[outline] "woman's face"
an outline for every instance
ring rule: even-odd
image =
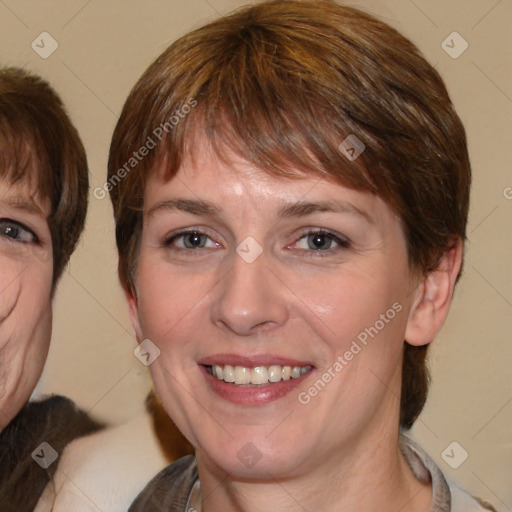
[[[339,457],[364,436],[375,435],[388,425],[397,432],[403,341],[417,286],[408,266],[405,240],[399,219],[380,198],[313,177],[292,180],[268,174],[235,157],[230,165],[221,162],[203,147],[167,183],[154,172],[146,186],[143,230],[135,284],[136,298],[128,296],[136,334],[151,358],[161,353],[150,366],[156,389],[168,413],[197,448],[200,462],[242,477],[261,477],[291,475],[310,470],[332,457]]]
[[[4,428],[23,406],[30,396],[41,374],[47,355],[51,332],[51,300],[53,265],[51,237],[47,220],[50,206],[34,198],[26,184],[14,185],[0,179],[0,428]]]

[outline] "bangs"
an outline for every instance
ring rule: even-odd
[[[179,169],[185,159],[194,162],[196,150],[202,143],[207,142],[215,156],[226,165],[231,165],[230,155],[235,155],[264,171],[277,176],[294,179],[314,176],[360,190],[376,191],[361,159],[352,162],[345,158],[338,148],[342,140],[332,132],[321,133],[313,128],[307,113],[302,110],[299,115],[292,111],[282,112],[271,120],[266,117],[265,112],[273,106],[264,104],[243,110],[237,110],[229,97],[224,97],[222,102],[215,103],[208,98],[218,98],[216,91],[208,91],[208,95],[199,104],[196,111],[184,122],[183,133],[169,134],[159,154],[168,162],[165,178],[170,179]]]
[[[389,87],[368,78],[362,70],[369,65],[375,67],[375,56],[366,54],[346,35],[336,41],[336,29],[328,19],[321,28],[326,36],[320,39],[306,26],[292,17],[281,22],[271,18],[267,24],[247,20],[245,27],[228,29],[211,40],[208,48],[199,42],[210,35],[210,26],[203,27],[176,42],[153,63],[132,91],[123,109],[124,133],[117,126],[112,141],[109,168],[112,175],[128,162],[137,148],[142,148],[166,125],[165,134],[155,140],[157,148],[137,164],[137,171],[130,178],[138,190],[143,190],[147,177],[157,162],[166,161],[166,179],[174,176],[186,158],[193,158],[199,140],[206,140],[220,159],[225,159],[227,149],[262,170],[283,176],[315,175],[351,188],[379,194],[396,206],[388,193],[389,167],[382,157],[391,145],[380,136],[389,132],[393,123],[385,109],[369,101],[361,92],[364,85],[373,98],[389,96]],[[348,137],[357,140],[365,150],[359,157],[350,158],[339,148]],[[338,43],[337,53],[332,53],[332,40]],[[116,187],[110,192],[114,196],[124,193]]]
[[[230,38],[228,47],[219,50],[216,58],[204,58],[194,66],[194,51],[189,46],[187,63],[196,72],[184,74],[169,92],[165,113],[179,113],[186,103],[185,98],[194,98],[197,104],[166,136],[156,155],[156,161],[164,156],[168,165],[166,177],[170,178],[177,172],[185,158],[194,158],[195,148],[201,139],[206,139],[218,158],[225,161],[228,150],[259,168],[273,174],[289,177],[316,175],[355,189],[365,190],[377,193],[378,188],[366,169],[364,158],[349,159],[339,146],[349,136],[355,137],[368,148],[376,142],[352,120],[344,107],[343,95],[345,91],[335,90],[327,86],[336,82],[336,71],[332,65],[327,69],[319,67],[319,72],[299,66],[303,56],[289,55],[289,46],[278,40],[273,44],[263,37],[258,37],[258,26],[244,36]],[[160,123],[166,122],[164,118],[159,118]],[[303,55],[311,61],[310,55]]]
[[[38,139],[38,134],[34,134],[33,130],[25,128],[22,123],[8,123],[4,117],[0,122],[0,180],[4,181],[11,185],[25,185],[30,191],[30,195],[40,201],[52,198],[53,180],[40,170],[47,168],[48,164],[45,151]]]

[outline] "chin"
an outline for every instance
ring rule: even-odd
[[[263,437],[259,441],[251,442],[246,439],[232,440],[225,445],[217,444],[212,449],[207,451],[203,449],[198,450],[198,458],[204,461],[205,465],[213,465],[237,480],[264,481],[286,478],[296,475],[300,472],[306,457],[297,452],[297,447],[288,442],[288,446],[281,443],[277,446]]]

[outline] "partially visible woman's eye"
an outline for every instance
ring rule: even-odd
[[[0,237],[5,238],[12,241],[23,243],[37,243],[38,239],[34,232],[29,228],[18,222],[10,219],[0,219]]]
[[[198,231],[188,231],[179,233],[172,236],[166,240],[164,245],[167,247],[173,247],[181,249],[196,249],[218,247],[218,245],[205,234]]]
[[[348,248],[350,244],[348,240],[329,232],[321,230],[309,231],[304,235],[294,244],[294,248],[303,250],[324,251],[340,248]]]

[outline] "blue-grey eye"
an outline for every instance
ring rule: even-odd
[[[326,250],[332,248],[333,243],[334,241],[332,236],[325,233],[314,233],[307,236],[307,243],[309,249],[318,250]]]
[[[14,241],[22,243],[32,243],[37,241],[37,238],[33,231],[28,228],[19,222],[8,219],[0,219],[0,236],[8,239]]]
[[[187,233],[183,235],[183,244],[185,248],[194,249],[198,248],[202,248],[206,246],[207,236],[203,234],[195,232],[190,232],[192,233]]]

